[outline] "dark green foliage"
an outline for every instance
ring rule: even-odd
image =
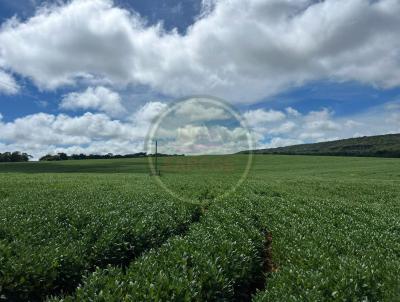
[[[121,270],[110,267],[105,270],[98,270],[85,280],[84,286],[78,289],[75,296],[65,298],[66,301],[162,301],[227,301],[249,299],[255,282],[263,280],[263,259],[265,244],[265,219],[261,216],[265,211],[263,202],[250,202],[244,198],[237,196],[235,200],[217,202],[208,209],[207,213],[198,224],[193,225],[186,236],[171,239],[159,249],[146,254],[130,265],[125,273]]]
[[[247,156],[234,156],[172,157],[160,159],[163,182],[183,199],[206,202],[199,223],[196,208],[181,207],[153,182],[155,178],[148,175],[147,159],[68,161],[34,163],[0,163],[0,170],[9,172],[0,174],[0,201],[4,209],[0,209],[0,273],[4,272],[4,267],[16,267],[10,278],[19,282],[22,273],[30,272],[29,282],[43,286],[44,278],[62,270],[62,278],[54,277],[47,287],[53,293],[66,284],[71,276],[82,278],[77,272],[86,260],[87,246],[96,246],[96,259],[103,259],[114,265],[97,269],[95,273],[84,270],[84,281],[78,289],[73,289],[67,299],[87,301],[132,301],[155,300],[178,300],[201,301],[207,300],[304,301],[398,301],[400,293],[400,159],[381,158],[293,156],[275,155],[256,156],[252,170],[245,182],[234,194],[222,200],[218,197],[240,178]],[[132,239],[132,221],[142,221],[137,234],[154,234],[145,238],[162,238],[163,245],[156,245],[131,259],[125,258],[126,242]],[[265,229],[272,233],[272,268],[264,281],[265,246]],[[115,263],[122,259],[127,268],[119,268]],[[177,226],[189,216],[184,229]],[[52,171],[58,173],[36,174],[37,171]],[[166,226],[175,231],[165,233]],[[40,227],[36,227],[35,221],[41,221]],[[96,235],[107,229],[104,236]],[[65,295],[59,293],[57,301]],[[141,217],[153,217],[143,221]],[[113,232],[112,226],[116,226],[117,232]]]
[[[7,198],[1,200],[0,217],[0,288],[2,297],[12,301],[39,300],[49,294],[59,293],[63,291],[72,291],[81,280],[83,275],[91,271],[97,266],[104,267],[109,264],[126,266],[131,260],[150,248],[157,247],[171,236],[184,232],[192,221],[198,219],[200,209],[193,205],[178,203],[158,192],[152,193],[156,187],[136,179],[137,188],[122,183],[110,182],[106,177],[99,177],[90,180],[69,178],[62,178],[62,182],[54,175],[43,175],[39,178],[31,177],[18,178],[13,175],[1,178]]]
[[[258,293],[254,301],[396,301],[400,296],[400,278],[398,274],[400,267],[400,244],[398,231],[400,212],[400,191],[396,184],[392,183],[347,182],[327,180],[318,182],[308,180],[300,181],[288,181],[283,197],[277,199],[272,203],[261,197],[253,197],[266,200],[269,205],[267,211],[273,236],[273,255],[276,271],[269,276],[266,283],[266,289]],[[272,191],[283,185],[269,185]]]
[[[10,152],[0,153],[0,162],[25,162],[29,161],[30,155],[26,153],[22,153],[18,151],[14,151],[16,152]]]
[[[254,150],[253,154],[271,154],[294,155],[313,155],[348,156],[375,157],[391,157],[395,158],[400,157],[400,134],[387,134],[389,135],[384,135],[365,137],[353,138],[333,141],[310,144],[304,144],[285,147],[266,149]],[[245,153],[248,151],[244,151],[240,153]]]
[[[58,153],[54,155],[48,154],[44,156],[39,159],[41,161],[51,161],[72,160],[76,160],[99,159],[112,159],[133,158],[152,157],[155,155],[151,154],[147,154],[144,152],[139,152],[139,153],[120,155],[119,154],[115,155],[111,153],[109,153],[104,155],[96,154],[88,154],[90,155],[82,154],[73,154],[69,156],[67,154],[63,153]],[[178,156],[182,156],[184,155],[172,154],[174,155],[164,154],[160,154],[162,153],[156,155],[159,157]]]

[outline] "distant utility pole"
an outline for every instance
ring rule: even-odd
[[[154,153],[155,160],[154,173],[152,170],[152,175],[159,175],[160,177],[160,170],[158,168],[158,143],[156,139],[155,142],[155,155]]]
[[[156,139],[155,144],[155,169],[156,175],[158,174],[157,159],[157,147],[158,143]]]

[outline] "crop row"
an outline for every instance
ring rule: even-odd
[[[253,302],[276,301],[399,301],[400,297],[400,219],[400,189],[397,183],[379,184],[371,182],[357,182],[327,181],[323,179],[319,181],[301,181],[278,183],[274,185],[257,182],[247,183],[248,197],[255,201],[263,199],[266,204],[266,215],[268,219],[268,227],[273,235],[273,258],[275,267],[274,271],[267,279],[264,289],[254,297]],[[268,195],[277,195],[272,200]]]
[[[110,264],[124,266],[148,249],[159,246],[171,236],[184,232],[193,221],[198,219],[200,214],[199,207],[174,201],[144,182],[135,184],[135,192],[128,186],[120,186],[121,182],[113,184],[107,179],[97,178],[93,181],[86,181],[84,177],[72,178],[60,184],[51,178],[56,176],[42,176],[30,190],[29,180],[33,182],[33,177],[27,177],[28,181],[19,179],[1,179],[8,185],[6,190],[0,192],[2,203],[0,210],[0,298],[12,301],[27,300],[42,300],[46,295],[68,292],[76,288],[83,276],[98,267],[104,267]],[[25,186],[24,190],[17,190],[21,184]]]
[[[56,301],[225,301],[249,299],[258,284],[263,284],[266,240],[266,233],[265,222],[262,216],[264,204],[260,203],[253,203],[246,199],[237,197],[234,201],[224,201],[213,203],[198,224],[193,224],[186,235],[172,238],[161,247],[145,254],[130,265],[126,271],[110,266],[106,269],[99,269],[87,278],[82,286],[77,289],[76,294]]]

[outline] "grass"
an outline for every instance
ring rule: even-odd
[[[43,265],[65,253],[55,253],[57,244],[74,235],[74,230],[80,234],[91,234],[99,232],[96,227],[87,227],[87,221],[106,225],[105,229],[117,226],[117,232],[109,232],[90,259],[109,259],[100,252],[132,239],[135,246],[140,242],[145,242],[139,254],[126,260],[124,267],[117,261],[105,260],[93,274],[88,267],[78,272],[75,280],[84,280],[78,290],[68,289],[67,300],[120,300],[132,298],[141,299],[166,300],[176,297],[187,300],[322,301],[400,301],[400,159],[371,158],[255,155],[251,173],[235,194],[225,198],[218,197],[240,179],[247,157],[243,155],[168,158],[160,159],[163,183],[174,192],[185,199],[200,202],[203,214],[200,220],[190,218],[196,206],[186,205],[165,193],[148,174],[147,159],[97,160],[57,162],[46,163],[0,164],[0,200],[3,206],[0,212],[0,297],[11,300],[10,292],[24,291],[20,277],[23,268],[31,265],[36,273],[38,259],[47,259]],[[133,240],[146,230],[131,233],[134,226],[142,223],[162,229],[155,243]],[[36,286],[37,300],[54,293],[54,284],[49,283],[43,291]],[[272,236],[272,258],[265,260],[265,233]],[[75,251],[67,244],[61,244],[57,251]],[[7,280],[14,280],[15,289],[6,291]],[[265,261],[272,261],[272,267],[265,269]],[[77,258],[81,264],[84,253],[78,253]],[[87,240],[77,240],[87,249]],[[147,213],[145,221],[136,213]],[[177,222],[167,219],[181,215]],[[17,251],[25,249],[23,258]],[[66,228],[65,221],[74,225]]]

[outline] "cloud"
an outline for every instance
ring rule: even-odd
[[[311,111],[304,115],[300,114],[296,109],[289,107],[284,109],[287,114],[285,114],[281,111],[260,109],[247,111],[244,115],[252,129],[257,133],[261,140],[268,138],[281,138],[280,143],[285,142],[296,141],[300,142],[307,141],[314,141],[325,138],[329,134],[333,132],[340,132],[342,129],[341,123],[334,121],[333,118],[334,112],[324,108],[319,111]]]
[[[262,147],[265,148],[273,148],[282,147],[284,146],[301,144],[303,143],[303,141],[299,139],[283,138],[279,137],[275,137],[267,144]]]
[[[5,72],[0,69],[0,95],[1,93],[8,94],[15,94],[19,92],[20,88],[18,84],[13,77],[9,74]]]
[[[232,153],[249,148],[249,140],[250,133],[242,126],[241,121],[236,119],[236,116],[231,114],[230,108],[225,107],[225,105],[203,97],[198,97],[172,104],[167,110],[163,110],[160,116],[163,118],[157,120],[157,127],[152,131],[153,139],[158,139],[161,143],[162,149],[169,153],[202,154],[211,154]]]
[[[288,108],[285,108],[286,113],[291,116],[297,117],[301,115],[300,112],[295,109],[291,107],[286,107]]]
[[[225,120],[233,117],[224,109],[211,104],[207,104],[203,102],[201,98],[195,98],[195,99],[187,101],[179,105],[177,109],[175,110],[175,114],[178,118],[182,119],[186,119],[193,122],[198,121]]]
[[[114,153],[118,154],[131,153],[147,150],[144,146],[146,137],[155,117],[165,110],[167,105],[161,102],[148,102],[137,110],[130,118],[124,121],[118,119],[114,119],[103,113],[87,113],[77,116],[71,116],[64,114],[54,114],[38,113],[19,118],[9,122],[3,122],[0,114],[0,152],[19,150],[29,153],[36,159],[48,153],[64,152],[69,153]],[[176,119],[183,114],[174,112],[170,119],[179,123],[171,124],[169,122],[161,123],[157,133],[163,133],[159,136],[162,152],[167,153],[213,154],[232,153],[248,148],[248,132],[237,123],[229,127],[214,122],[220,121],[221,114],[215,116],[217,120],[212,120],[208,118],[204,120],[186,118]],[[195,104],[188,102],[192,112],[196,111]],[[203,110],[202,104],[197,107]]]
[[[330,119],[334,112],[330,112],[328,109],[324,108],[323,110],[319,111],[311,111],[308,115],[304,117],[304,127],[309,130],[314,131],[328,131],[339,130],[342,128],[341,127],[338,123],[334,122]]]
[[[385,107],[386,110],[396,110],[400,109],[400,100],[395,101],[386,103],[384,107]]]
[[[355,81],[384,88],[398,87],[400,83],[398,72],[400,65],[400,2],[395,0],[368,1],[364,0],[330,0],[322,1],[300,0],[239,0],[203,1],[203,13],[183,35],[176,30],[166,32],[160,24],[149,26],[137,14],[115,6],[111,0],[75,0],[62,5],[43,8],[27,21],[9,20],[0,29],[0,65],[33,80],[41,89],[51,89],[80,82],[87,83],[107,82],[111,85],[146,85],[152,90],[172,96],[206,93],[226,98],[235,102],[254,102],[292,87],[318,80]]]
[[[280,134],[289,133],[295,130],[297,124],[292,121],[288,121],[268,131],[269,134]]]
[[[260,119],[257,123],[251,123],[251,129],[254,133],[254,137],[256,138],[257,148],[270,148],[295,144],[319,142],[353,137],[377,135],[400,132],[400,106],[397,106],[397,101],[394,101],[370,108],[364,112],[347,116],[341,116],[337,117],[334,112],[326,108],[316,111],[311,111],[307,113],[301,114],[294,108],[287,108],[284,110],[288,113],[284,119],[272,122]],[[254,112],[248,111],[246,116],[252,116]],[[263,111],[269,111],[263,108]]]
[[[102,86],[96,87],[88,87],[85,91],[81,92],[76,92],[70,93],[64,96],[60,104],[60,108],[72,110],[81,109],[85,110],[92,109],[104,112],[111,116],[117,116],[125,113],[125,109],[121,103],[121,98],[119,94],[107,88]]]
[[[229,154],[248,149],[252,146],[249,142],[249,134],[246,129],[239,127],[230,128],[219,125],[189,125],[183,125],[174,131],[172,139],[166,141],[162,141],[162,148],[165,152],[173,154],[175,153],[194,154]]]
[[[150,123],[160,114],[167,108],[167,104],[162,102],[148,102],[143,106],[136,112],[131,117],[130,119],[138,124],[146,124],[146,125]]]
[[[112,118],[103,113],[87,113],[77,116],[71,116],[64,114],[55,114],[38,113],[19,118],[9,122],[4,121],[0,113],[0,152],[19,150],[34,155],[35,159],[48,153],[62,152],[73,153],[110,153],[120,154],[138,152],[145,150],[144,143],[149,129],[155,117],[165,110],[167,105],[161,102],[148,102],[138,109],[129,119],[123,120]],[[300,114],[285,114],[281,111],[264,108],[246,112],[246,117],[268,117],[255,119],[251,126],[251,136],[254,140],[256,148],[266,148],[368,135],[374,135],[400,132],[400,107],[394,106],[395,102],[390,102],[371,108],[364,112],[343,117],[337,117],[334,112],[325,108]],[[232,153],[249,148],[248,139],[249,133],[236,121],[230,120],[194,121],[188,118],[178,118],[174,111],[169,120],[160,124],[157,135],[163,153],[212,154]],[[283,111],[298,112],[295,108]]]
[[[144,147],[144,141],[151,122],[150,111],[155,111],[148,108],[164,107],[164,104],[156,102],[149,102],[136,111],[135,118],[125,121],[114,119],[103,113],[92,113],[88,112],[79,116],[71,116],[64,114],[57,114],[57,115],[42,113],[38,113],[18,118],[10,122],[5,122],[0,119],[0,152],[18,150],[26,152],[33,155],[35,159],[48,153],[64,152],[71,153],[90,153],[101,154],[108,153],[123,154],[143,151]]]
[[[284,120],[286,116],[283,112],[274,110],[255,109],[257,110],[250,110],[244,113],[244,117],[249,125],[254,127],[258,125]]]
[[[8,123],[0,123],[0,141],[19,143],[23,142],[37,144],[61,145],[80,144],[86,144],[93,140],[121,139],[126,140],[144,137],[141,133],[136,133],[131,125],[123,123],[117,120],[111,120],[108,116],[101,114],[86,113],[77,117],[73,117],[62,114],[55,115],[42,113],[38,113],[20,118]]]
[[[205,17],[210,14],[211,14],[214,9],[216,4],[217,4],[217,0],[202,0],[201,3],[201,8],[200,13],[197,19],[200,19]]]

